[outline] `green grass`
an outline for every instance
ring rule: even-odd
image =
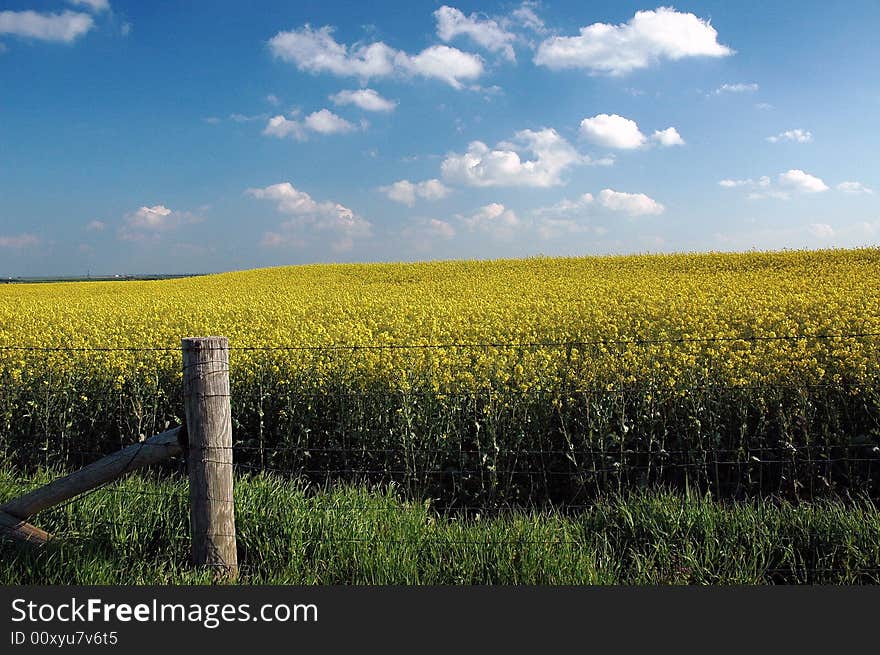
[[[350,485],[318,490],[290,480],[265,474],[236,479],[236,513],[242,584],[649,584],[880,583],[880,510],[870,501],[817,501],[796,505],[768,500],[721,502],[708,498],[654,489],[603,497],[574,515],[545,510],[508,510],[491,514],[438,512],[427,502],[407,501],[398,489]],[[188,566],[188,505],[186,479],[135,476],[35,517],[34,522],[58,537],[47,546],[36,550],[4,541],[0,547],[0,584],[197,584],[210,582],[210,575]],[[0,501],[11,497],[56,474],[46,471],[24,483],[12,471],[0,471]]]

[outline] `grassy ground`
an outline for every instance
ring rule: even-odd
[[[628,584],[880,583],[880,510],[870,502],[819,501],[794,505],[766,500],[732,503],[656,490],[605,497],[575,513],[514,510],[486,515],[477,513],[441,514],[426,503],[407,501],[394,488],[381,490],[349,485],[319,491],[275,476],[237,477],[236,505],[241,582],[251,584]],[[0,584],[196,584],[210,581],[208,576],[188,568],[187,488],[185,479],[133,477],[39,516],[33,522],[57,535],[56,541],[38,551],[4,542],[0,546]],[[0,472],[0,502],[31,487],[38,477],[26,483],[10,471]]]

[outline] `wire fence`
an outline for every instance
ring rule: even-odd
[[[710,494],[717,499],[765,499],[799,501],[824,498],[880,498],[880,332],[855,331],[846,333],[529,341],[389,344],[328,344],[313,346],[230,346],[231,353],[302,354],[322,356],[447,351],[563,351],[554,363],[552,383],[543,388],[496,381],[478,388],[438,388],[431,379],[411,375],[362,386],[342,377],[322,386],[309,379],[310,369],[296,380],[280,380],[269,365],[251,372],[232,368],[233,462],[240,480],[266,475],[308,483],[315,493],[346,483],[399,490],[407,499],[430,499],[432,509],[443,520],[499,515],[509,511],[550,512],[569,517],[590,512],[603,497],[636,489],[674,488]],[[0,457],[22,474],[43,467],[72,469],[184,421],[178,370],[141,370],[138,385],[46,370],[23,383],[0,375]],[[706,358],[704,378],[670,382],[649,376],[590,380],[592,348],[612,348],[611,358],[632,347],[700,348],[720,343],[752,348],[775,344],[813,344],[808,354],[776,351],[776,362],[824,372],[820,377],[731,381],[730,370],[716,376],[715,355]],[[521,548],[530,545],[578,547],[586,543],[567,534],[529,538],[522,535],[458,539],[421,533],[401,538],[381,532],[355,536],[320,529],[300,535],[297,546],[307,550],[334,543],[369,548],[403,546],[419,549],[456,546]],[[788,562],[788,569],[768,563],[763,570],[768,579],[846,574],[880,581],[880,566],[824,566],[817,550],[809,562]],[[173,353],[180,347],[101,347],[6,345],[0,351],[17,354],[34,367],[43,355]],[[108,484],[91,493],[185,503],[186,495]],[[399,507],[340,507],[319,509],[319,514],[353,518],[400,515]],[[173,480],[186,468],[182,459],[160,466],[160,478]],[[790,544],[817,544],[825,538],[819,532],[790,537]],[[94,539],[93,533],[61,535],[66,543]],[[859,361],[850,371],[852,351],[841,344],[858,344]],[[186,531],[161,538],[186,541]],[[578,349],[585,349],[576,363],[571,354]],[[27,476],[7,480],[25,485]]]
[[[606,489],[655,484],[694,485],[731,498],[770,493],[798,499],[824,493],[880,493],[876,472],[880,439],[880,333],[868,330],[797,334],[672,335],[660,338],[633,336],[602,339],[490,340],[480,342],[364,343],[266,346],[234,343],[229,347],[236,464],[242,472],[264,471],[306,477],[318,483],[346,480],[402,482],[411,492],[470,502],[582,502]],[[15,464],[72,467],[183,422],[179,364],[170,370],[140,370],[136,384],[47,371],[24,384],[0,377],[0,447]],[[529,355],[557,351],[558,357],[532,379],[492,380],[441,386],[432,377],[410,376],[423,363],[417,359],[394,360],[402,375],[362,384],[357,353],[379,354],[369,365],[381,368],[383,352],[530,350]],[[699,354],[707,344],[742,344],[742,371],[718,370],[725,353],[706,356],[700,380],[681,372],[675,380],[659,365],[612,379],[595,375],[595,362],[606,356],[613,366],[624,367],[618,353],[602,354],[592,348],[662,346]],[[300,378],[252,359],[245,370],[235,368],[235,352],[278,354],[304,352],[321,357],[345,352],[355,359],[332,359],[340,376],[328,381],[304,359]],[[0,350],[28,353],[23,362],[39,372],[42,354],[128,353],[134,363],[146,352],[179,352],[179,346],[104,346],[3,344]],[[817,376],[749,377],[752,349],[771,344],[786,347],[810,343],[808,352],[773,351],[775,365],[806,365]],[[526,361],[513,356],[506,366],[514,372]],[[466,357],[445,364],[450,370],[468,362]]]

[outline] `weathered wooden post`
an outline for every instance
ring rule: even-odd
[[[188,465],[190,493],[190,512],[192,536],[192,554],[194,565],[216,567],[216,577],[235,578],[238,573],[233,496],[231,413],[228,356],[228,341],[226,336],[182,339],[184,399],[188,439]]]

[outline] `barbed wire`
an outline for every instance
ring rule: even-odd
[[[769,381],[758,384],[740,384],[634,385],[619,386],[619,382],[597,387],[567,387],[560,384],[539,389],[493,386],[449,390],[416,388],[356,389],[335,388],[323,391],[313,391],[290,388],[284,397],[298,399],[321,399],[329,402],[338,397],[366,399],[396,397],[406,398],[413,397],[443,400],[449,398],[471,398],[517,396],[548,396],[552,397],[582,395],[656,394],[660,395],[715,391],[762,391],[873,390],[880,390],[878,380],[817,383],[778,383]],[[132,399],[131,392],[125,389],[103,390],[79,390],[73,385],[68,388],[44,389],[39,391],[32,402],[61,397],[71,400],[85,402],[95,398]],[[164,394],[159,403],[182,402],[185,397],[184,393],[169,392],[162,386],[151,389],[139,389],[139,396],[150,397],[157,393]],[[199,397],[236,397],[232,394],[199,395]],[[0,389],[18,391],[18,386],[0,385]],[[266,397],[277,397],[277,388],[273,387],[271,396],[266,392]]]
[[[386,447],[378,448],[354,446],[329,446],[310,445],[272,446],[246,445],[220,446],[189,446],[196,451],[227,450],[270,454],[295,452],[310,453],[344,453],[353,455],[374,454],[398,454],[408,456],[419,454],[472,455],[500,457],[523,455],[604,455],[633,456],[650,455],[662,457],[681,455],[702,456],[735,454],[749,456],[755,453],[789,453],[793,456],[799,453],[826,450],[852,450],[871,449],[880,455],[880,435],[862,444],[846,444],[796,445],[787,443],[776,446],[744,446],[737,448],[718,448],[664,449],[661,445],[656,448],[637,449],[610,444],[606,447],[536,448],[502,448],[488,445],[485,449],[471,448],[456,448],[454,444],[446,447],[430,447],[417,442],[393,448]],[[20,446],[12,448],[0,448],[0,452],[10,453],[53,454],[45,449],[32,446]],[[104,456],[111,454],[104,450],[87,450],[67,449],[64,454],[71,455],[95,455]],[[121,446],[139,445],[144,448],[167,448],[166,444],[157,444],[141,441],[125,444]],[[180,456],[169,456],[170,460],[180,459]]]
[[[684,336],[659,338],[625,337],[610,339],[578,340],[514,341],[422,343],[352,344],[327,344],[278,346],[234,345],[219,347],[206,347],[199,350],[280,351],[363,350],[437,349],[526,348],[558,348],[617,345],[652,345],[694,343],[729,342],[741,341],[746,342],[857,339],[880,337],[880,332],[864,331],[862,332],[773,335],[731,335],[696,337]],[[142,351],[181,352],[181,346],[63,346],[8,345],[0,345],[0,350],[40,351],[53,352],[110,352]]]

